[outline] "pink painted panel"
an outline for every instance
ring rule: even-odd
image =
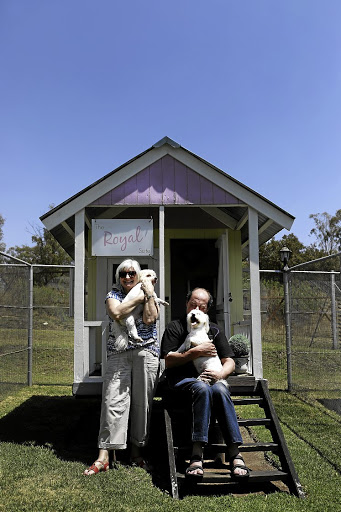
[[[161,159],[149,166],[150,176],[150,204],[162,204],[162,176]]]
[[[214,184],[212,189],[213,195],[213,199],[212,203],[215,204],[224,204],[225,202],[225,191],[216,185]]]
[[[188,192],[187,198],[189,203],[192,204],[200,204],[200,176],[189,168],[187,170]]]
[[[124,182],[125,196],[124,204],[137,204],[138,201],[137,196],[137,182],[136,175],[131,177],[131,178]]]
[[[175,204],[188,204],[187,193],[187,167],[179,161],[175,160],[174,164],[175,186],[174,184],[175,192]]]
[[[242,202],[242,201],[238,199],[234,196],[230,194],[227,192],[225,192],[225,204],[241,204]]]
[[[200,177],[200,204],[212,204],[213,200],[213,183],[205,178],[204,177]]]
[[[102,205],[110,205],[111,203],[111,192],[108,192],[108,193],[104,195],[95,201],[93,204]]]
[[[150,188],[150,172],[149,167],[147,167],[136,175],[137,185],[137,198],[138,204],[149,204],[150,200],[149,196]]]
[[[169,155],[166,156],[140,172],[109,192],[105,194],[93,203],[101,205],[108,204],[125,205],[142,204],[213,204],[236,204],[241,203],[237,198],[226,192],[212,181],[208,180]]]
[[[174,180],[174,159],[170,155],[166,155],[166,156],[162,158],[162,162],[161,163],[162,167],[163,189],[163,204],[175,204],[174,189],[175,185]]]
[[[115,188],[111,190],[111,204],[114,205],[121,205],[125,204],[125,185],[123,182],[122,184]]]

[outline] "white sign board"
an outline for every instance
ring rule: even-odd
[[[92,256],[146,256],[153,255],[153,219],[96,219],[92,221]]]

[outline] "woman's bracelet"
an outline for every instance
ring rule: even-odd
[[[149,299],[153,298],[153,295],[146,295],[145,297],[146,301],[151,300]]]

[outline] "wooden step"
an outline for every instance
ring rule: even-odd
[[[264,399],[260,397],[244,397],[242,398],[232,398],[233,403],[236,405],[254,405],[254,404],[258,405],[262,405],[264,401]]]
[[[229,472],[225,472],[221,470],[214,471],[205,471],[203,479],[200,484],[239,484],[267,482],[280,480],[284,481],[288,478],[288,473],[279,470],[267,471],[251,471],[249,478],[245,479],[232,479]],[[184,481],[186,478],[184,473],[177,472],[176,474],[179,481]]]
[[[264,443],[260,442],[257,442],[253,443],[244,443],[239,446],[239,450],[243,452],[248,452],[269,451],[275,452],[277,451],[279,446],[277,443],[270,442]],[[209,446],[223,453],[227,448],[225,444],[221,443],[211,443]]]
[[[238,424],[241,426],[257,426],[266,425],[264,426],[270,425],[272,421],[271,420],[270,418],[251,418],[249,419],[238,419]]]

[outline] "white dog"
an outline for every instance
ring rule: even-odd
[[[135,321],[141,314],[143,310],[143,304],[141,303],[135,307],[131,314],[119,321],[112,321],[112,331],[115,337],[115,346],[117,350],[123,350],[127,348],[128,344],[128,338],[129,336],[137,342],[143,342],[142,338],[138,334],[136,327]],[[156,284],[157,278],[156,273],[150,269],[145,269],[140,272],[139,283],[131,289],[122,302],[123,303],[136,297],[141,292],[141,285],[148,282],[154,286]],[[157,297],[156,293],[153,292],[154,299],[157,304],[168,305],[170,304]]]
[[[188,313],[187,318],[187,329],[189,333],[184,342],[176,352],[184,352],[190,349],[191,347],[196,346],[204,342],[211,341],[208,336],[209,326],[209,319],[207,314],[198,309],[195,309]],[[199,374],[198,380],[207,381],[206,379],[201,378],[201,373],[207,369],[221,372],[222,364],[217,354],[216,356],[205,356],[196,358],[193,362]],[[219,382],[221,382],[227,386],[227,383],[225,379],[220,379]]]

